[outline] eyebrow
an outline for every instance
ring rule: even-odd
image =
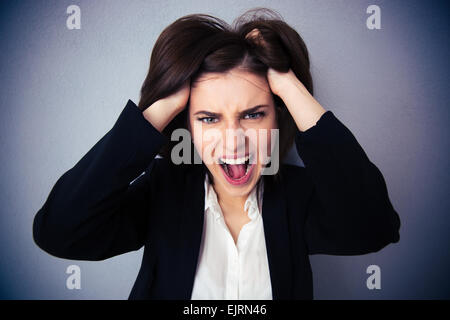
[[[261,108],[265,108],[270,106],[266,104],[261,104],[263,105],[258,105],[248,109],[243,110],[240,114],[245,114],[252,113],[260,109]],[[194,116],[196,115],[203,114],[207,116],[214,117],[219,117],[220,115],[220,113],[211,112],[209,111],[202,110],[195,113]]]

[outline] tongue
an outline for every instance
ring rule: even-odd
[[[233,179],[237,180],[241,178],[245,175],[246,167],[246,165],[244,164],[240,164],[236,165],[226,165],[228,166],[228,170],[229,176]]]

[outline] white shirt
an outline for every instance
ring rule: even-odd
[[[272,292],[261,210],[262,211],[263,180],[261,178],[261,193],[257,196],[257,188],[255,187],[245,202],[244,209],[248,211],[248,217],[252,220],[244,225],[239,234],[236,244],[224,220],[223,214],[217,200],[217,196],[209,181],[208,175],[206,173],[205,184],[205,219],[197,269],[191,299],[195,300],[199,299],[210,300],[236,300],[240,299],[255,300],[272,300]]]

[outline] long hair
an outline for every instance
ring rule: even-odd
[[[290,68],[311,94],[313,94],[313,84],[310,72],[310,62],[307,47],[298,33],[284,21],[279,14],[272,10],[264,8],[258,8],[247,11],[239,17],[230,25],[218,18],[205,14],[192,14],[180,18],[165,28],[155,43],[151,56],[149,70],[141,89],[141,96],[138,106],[142,111],[158,100],[167,97],[178,90],[188,80],[192,82],[204,73],[209,72],[226,72],[236,67],[242,67],[251,72],[265,77],[269,67],[281,72],[287,72]],[[297,128],[293,119],[282,100],[278,96],[273,95],[277,112],[277,122],[279,130],[279,154],[281,163],[292,146]],[[164,128],[163,133],[168,139],[168,144],[161,149],[159,153],[162,157],[170,158],[171,151],[176,142],[170,141],[171,133],[178,128],[187,128],[187,107]],[[261,39],[246,36],[255,28],[260,32],[265,45],[261,45]]]

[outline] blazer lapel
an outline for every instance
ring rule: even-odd
[[[262,212],[265,238],[272,286],[272,295],[274,300],[285,299],[292,299],[293,275],[287,211],[282,184],[274,182],[270,179],[265,179]],[[193,170],[186,171],[187,184],[191,186],[184,197],[184,206],[186,210],[182,218],[181,239],[183,239],[180,251],[182,265],[179,266],[180,273],[174,276],[178,278],[181,291],[181,299],[189,300],[191,297],[199,255],[204,222],[204,200],[205,196],[204,183],[206,168],[202,166],[198,166]]]
[[[186,182],[189,187],[184,196],[184,206],[185,212],[182,217],[182,223],[180,239],[181,239],[180,260],[181,265],[177,267],[180,272],[177,276],[179,280],[180,286],[182,288],[181,299],[190,300],[192,292],[199,255],[204,221],[204,199],[205,197],[204,182],[206,171],[205,165],[194,165],[194,168],[190,167],[186,172]]]
[[[270,179],[265,179],[264,184],[263,204],[262,213],[264,229],[272,287],[272,295],[274,300],[287,299],[292,299],[293,280],[293,276],[291,252],[289,236],[289,229],[285,198],[283,194],[284,190],[282,183],[273,181],[273,177],[267,177]]]

